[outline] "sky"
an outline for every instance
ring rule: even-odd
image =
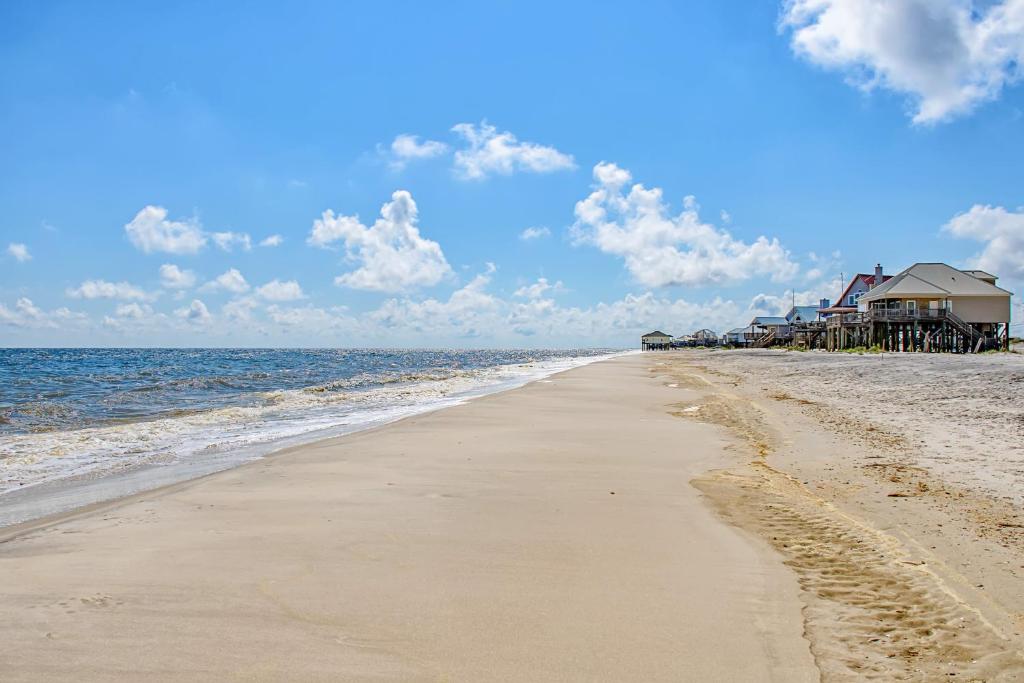
[[[720,331],[840,293],[840,279],[882,264],[888,274],[924,260],[984,269],[1017,294],[1024,287],[1024,0],[839,0],[537,3],[533,2],[45,3],[10,0],[0,5],[0,346],[635,347],[640,334],[657,328],[678,336],[704,327]],[[1024,335],[1024,311],[1014,297],[1014,334]]]

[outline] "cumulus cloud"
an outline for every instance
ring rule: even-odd
[[[13,309],[0,302],[0,324],[15,328],[34,329],[46,328],[57,329],[70,323],[80,323],[86,319],[83,314],[73,312],[66,308],[62,307],[46,313],[26,297],[21,297],[15,303]]]
[[[203,285],[202,291],[210,291],[223,290],[237,294],[243,293],[249,290],[249,285],[240,271],[234,268],[230,268],[215,279]]]
[[[283,243],[284,239],[281,235],[275,234],[267,237],[260,241],[259,246],[262,247],[275,247],[279,246]]]
[[[947,233],[959,238],[971,239],[984,243],[983,250],[970,259],[970,266],[990,272],[994,275],[1017,279],[1024,279],[1024,207],[1015,211],[1009,211],[1002,207],[974,205],[971,209],[952,218],[943,228]]]
[[[255,289],[256,294],[265,300],[281,302],[301,299],[305,296],[298,282],[293,280],[287,281],[282,281],[275,279]]]
[[[331,330],[349,321],[343,314],[345,309],[339,308],[325,309],[310,305],[298,307],[285,307],[274,304],[266,308],[267,316],[271,322],[282,327],[301,329],[315,329],[320,331]]]
[[[391,201],[384,204],[379,217],[371,227],[362,225],[357,216],[336,215],[330,210],[325,211],[320,219],[315,221],[307,242],[311,245],[325,248],[339,241],[343,242],[348,259],[362,265],[354,271],[338,276],[335,280],[336,284],[356,289],[389,292],[396,292],[418,287],[434,285],[451,275],[452,271],[438,243],[421,236],[418,226],[418,209],[410,193],[402,189],[393,193]]]
[[[28,262],[32,258],[28,248],[24,243],[10,243],[6,249],[7,253],[20,263]]]
[[[545,173],[576,168],[573,157],[552,147],[529,142],[521,142],[510,132],[499,132],[495,126],[482,122],[479,126],[469,123],[459,123],[451,129],[469,145],[455,152],[454,163],[456,174],[463,179],[482,180],[491,175],[509,175],[515,172]]]
[[[125,225],[125,230],[132,244],[145,253],[162,252],[177,254],[193,254],[201,250],[207,244],[207,237],[196,218],[180,221],[167,220],[168,211],[163,207],[148,205],[138,212],[131,222]]]
[[[402,170],[409,162],[437,157],[447,152],[448,146],[442,142],[431,140],[420,141],[419,135],[401,134],[395,137],[390,146],[390,166],[396,170]]]
[[[211,321],[212,317],[204,303],[200,300],[194,299],[189,306],[180,308],[174,311],[175,316],[190,323],[199,324],[205,324]]]
[[[551,232],[549,228],[542,226],[537,227],[529,227],[523,230],[520,234],[520,239],[524,241],[530,241],[542,239],[550,236]]]
[[[109,282],[101,279],[84,281],[76,288],[70,288],[65,291],[68,296],[78,299],[110,299],[151,301],[155,296],[138,287],[127,282]]]
[[[137,303],[131,303],[127,304],[121,304],[116,307],[115,313],[118,317],[127,319],[138,320],[152,314],[153,310],[149,305],[141,305]]]
[[[251,238],[248,234],[228,231],[223,232],[215,232],[210,234],[210,237],[218,247],[224,251],[231,252],[235,246],[239,246],[242,250],[247,251],[251,250]]]
[[[791,47],[797,55],[821,67],[844,72],[849,83],[867,92],[880,87],[909,96],[913,106],[913,122],[921,124],[934,123],[970,112],[977,104],[997,98],[1004,87],[1022,78],[1024,59],[1024,0],[995,0],[983,3],[966,0],[788,0],[782,9],[781,28],[791,30]]]
[[[220,309],[224,317],[232,322],[243,322],[247,323],[252,320],[254,311],[257,307],[257,302],[251,297],[243,297],[230,300]]]
[[[791,278],[799,271],[789,253],[777,240],[761,236],[749,244],[733,237],[726,231],[701,221],[697,204],[692,196],[684,199],[684,209],[679,215],[671,215],[659,188],[646,189],[641,183],[627,188],[632,179],[628,171],[610,163],[601,162],[594,168],[595,190],[575,205],[576,222],[571,230],[577,244],[591,244],[604,252],[622,257],[628,270],[636,281],[646,286],[726,284],[746,280],[754,276],[768,276],[777,282]]]
[[[171,289],[186,289],[194,286],[197,280],[195,273],[189,270],[183,269],[174,264],[162,264],[159,270],[161,284],[164,288]]]
[[[546,292],[557,292],[563,290],[563,285],[561,281],[557,281],[553,284],[549,282],[547,278],[542,277],[532,284],[523,286],[519,288],[514,292],[514,296],[531,299],[536,299],[541,298]]]
[[[445,301],[431,298],[421,301],[391,299],[385,302],[368,316],[371,320],[386,327],[401,327],[414,330],[435,332],[440,329],[446,329],[457,336],[466,337],[478,336],[480,332],[479,317],[484,314],[496,312],[500,307],[500,300],[485,291],[496,269],[494,264],[488,263],[485,272],[477,275],[468,284],[457,290]]]

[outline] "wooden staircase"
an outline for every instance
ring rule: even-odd
[[[768,332],[757,339],[752,344],[752,348],[764,348],[770,345],[773,340],[775,339],[777,330],[776,328],[771,328]]]
[[[983,335],[976,330],[968,323],[956,316],[948,310],[945,314],[945,318],[948,323],[968,340],[968,349],[975,352],[980,349],[981,344],[983,340]]]

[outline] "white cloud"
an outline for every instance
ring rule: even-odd
[[[149,205],[143,208],[125,227],[128,237],[132,244],[145,253],[162,252],[177,254],[189,254],[196,253],[204,247],[207,242],[207,238],[196,218],[183,221],[167,221],[167,210],[162,207]]]
[[[832,252],[829,256],[821,256],[814,252],[808,252],[808,258],[811,267],[803,273],[802,279],[806,282],[817,282],[824,278],[833,276],[840,271],[842,266],[841,257],[841,252],[837,250]]]
[[[47,328],[52,329],[58,329],[69,324],[81,323],[86,317],[62,307],[48,313],[39,308],[28,297],[21,297],[15,302],[13,310],[0,302],[0,324],[16,328],[35,329]]]
[[[551,235],[550,229],[541,225],[540,227],[529,227],[523,230],[520,234],[520,239],[524,241],[530,241],[548,237]]]
[[[595,189],[587,198],[577,203],[575,211],[577,220],[572,229],[577,244],[592,244],[605,253],[621,256],[634,279],[645,286],[692,285],[722,284],[746,280],[754,276],[768,276],[777,281],[793,278],[799,269],[777,239],[759,237],[750,244],[734,238],[728,232],[701,222],[694,197],[684,198],[684,211],[676,216],[670,215],[659,188],[648,189],[638,183],[623,191],[632,178],[629,172],[613,164],[603,162],[594,167]]]
[[[10,243],[7,248],[7,253],[16,259],[20,263],[28,262],[32,257],[27,246],[22,243]]]
[[[200,324],[205,324],[211,321],[212,317],[204,303],[200,300],[194,299],[189,306],[178,309],[174,311],[175,316],[191,323]]]
[[[780,26],[792,30],[791,47],[796,54],[824,68],[845,72],[848,82],[865,91],[882,88],[908,95],[914,104],[914,123],[936,123],[971,111],[977,104],[997,98],[1004,87],[1020,79],[1024,62],[1024,0],[1007,0],[976,3],[969,0],[789,0],[784,5]]]
[[[449,149],[447,145],[439,141],[427,140],[420,141],[419,136],[407,134],[399,134],[392,142],[390,148],[391,157],[390,166],[396,170],[401,170],[411,161],[433,158],[443,154]]]
[[[391,299],[383,303],[377,310],[370,313],[369,318],[375,323],[388,327],[398,327],[423,332],[436,332],[443,330],[460,337],[476,337],[486,327],[479,324],[480,315],[498,311],[502,305],[499,300],[485,291],[496,269],[494,264],[488,263],[485,272],[477,275],[468,284],[452,293],[448,300],[442,301],[432,298],[421,301]]]
[[[148,305],[141,305],[137,303],[130,303],[126,304],[121,304],[116,307],[115,313],[118,317],[127,319],[138,320],[152,314],[152,308]]]
[[[279,246],[283,243],[284,239],[281,235],[275,234],[267,237],[262,240],[259,244],[260,247],[275,247]]]
[[[194,286],[197,280],[195,273],[189,270],[183,269],[174,264],[162,264],[159,269],[161,284],[164,288],[171,289],[186,289]]]
[[[269,301],[291,301],[301,299],[305,296],[298,282],[293,280],[287,281],[282,281],[275,279],[255,289],[256,294],[262,298]]]
[[[300,307],[284,307],[274,304],[267,307],[266,312],[270,321],[282,327],[319,330],[322,334],[324,330],[330,330],[351,321],[342,314],[345,309],[337,308],[329,310],[309,305]]]
[[[479,126],[469,123],[459,123],[451,129],[468,143],[468,147],[455,151],[454,164],[457,175],[464,179],[480,180],[494,174],[509,175],[517,171],[523,172],[544,173],[575,168],[574,158],[551,147],[529,142],[521,142],[510,132],[500,132],[492,125],[482,122]]]
[[[215,232],[210,234],[211,238],[218,247],[224,251],[231,252],[236,245],[245,251],[251,250],[251,238],[247,233],[225,232]]]
[[[202,291],[215,291],[219,289],[238,294],[248,291],[250,287],[242,274],[236,268],[230,268],[215,279],[203,285]]]
[[[35,306],[30,299],[23,297],[17,300],[16,305],[16,310],[27,319],[34,320],[41,320],[45,315],[42,310]]]
[[[222,314],[229,320],[235,322],[250,322],[253,317],[253,312],[257,307],[257,302],[251,297],[242,297],[226,302],[222,308]]]
[[[557,281],[553,284],[549,282],[547,278],[541,277],[533,284],[520,287],[514,292],[514,296],[531,299],[536,299],[541,298],[546,292],[558,292],[563,289],[563,285],[561,281]]]
[[[65,293],[72,298],[93,299],[102,299],[139,300],[143,301],[152,300],[155,296],[132,284],[125,282],[113,283],[101,279],[97,280],[87,280],[83,282],[76,288],[68,288]]]
[[[998,277],[1006,277],[1016,279],[1024,278],[1024,207],[1015,212],[1000,207],[975,205],[968,211],[957,215],[946,224],[943,229],[955,237],[971,239],[985,243],[984,249],[970,260],[970,266],[987,271]]]
[[[330,210],[325,211],[320,219],[315,221],[307,243],[320,247],[327,247],[337,241],[343,241],[349,259],[362,264],[358,269],[335,278],[336,284],[356,289],[395,292],[417,287],[434,285],[451,275],[452,271],[438,243],[422,237],[417,226],[418,210],[410,192],[399,190],[393,193],[391,201],[383,205],[379,217],[371,227],[362,226],[357,216],[336,215]]]

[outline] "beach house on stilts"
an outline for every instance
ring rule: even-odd
[[[641,337],[641,347],[643,351],[654,350],[666,350],[671,348],[672,336],[657,330],[646,334]]]
[[[889,279],[877,284],[881,279],[881,266],[877,267],[874,287],[857,295],[855,312],[841,312],[827,318],[826,348],[830,350],[877,346],[887,351],[959,352],[966,353],[989,349],[1008,348],[1011,292],[996,286],[997,277],[980,270],[960,270],[943,263],[917,263]]]

